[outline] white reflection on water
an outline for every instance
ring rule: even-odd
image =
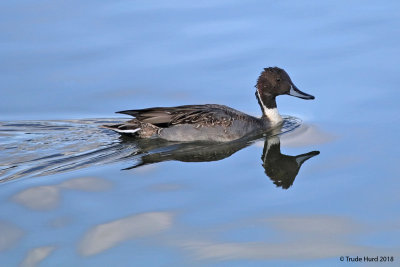
[[[13,247],[13,246],[17,244],[24,234],[24,232],[18,227],[8,222],[2,221],[0,221],[0,252]]]
[[[314,125],[308,124],[302,124],[293,130],[286,133],[280,136],[280,142],[282,146],[289,147],[302,147],[314,145],[318,145],[328,143],[334,141],[337,137],[332,134],[324,131]],[[261,147],[264,145],[263,142],[257,142],[257,145]]]
[[[60,199],[60,195],[58,186],[38,186],[36,187],[32,187],[22,191],[12,197],[13,201],[30,209],[35,210],[43,210],[41,211],[50,210],[55,208],[59,205]]]
[[[285,146],[296,147],[300,147],[314,145],[318,145],[328,143],[333,141],[337,138],[332,134],[324,131],[315,125],[307,124],[302,124],[297,128],[293,131],[281,136],[281,143]]]
[[[322,242],[318,240],[313,240],[305,241],[303,240],[298,242],[294,241],[281,244],[277,243],[268,243],[256,242],[238,243],[198,242],[194,241],[184,242],[182,245],[194,253],[196,259],[230,260],[247,259],[251,260],[262,259],[291,259],[295,260],[314,259],[320,259],[332,257],[338,257],[341,255],[356,255],[362,253],[369,253],[373,251],[360,246],[340,243],[336,244],[331,242]]]
[[[108,190],[113,186],[110,181],[101,178],[93,177],[82,177],[80,178],[75,178],[67,180],[60,184],[52,185],[48,185],[32,187],[24,190],[18,193],[11,198],[13,201],[30,209],[34,210],[43,211],[50,210],[54,209],[58,207],[60,202],[60,190],[63,189],[78,190],[90,192],[98,192]]]
[[[266,227],[274,229],[279,234],[280,240],[274,240],[273,235],[263,237],[267,241],[259,242],[250,241],[246,242],[217,241],[215,237],[181,240],[177,242],[170,241],[188,252],[197,260],[209,260],[218,261],[248,259],[246,260],[275,259],[290,259],[295,260],[318,259],[337,257],[344,255],[379,255],[385,252],[388,253],[388,249],[384,249],[371,246],[359,245],[355,242],[350,240],[360,232],[375,231],[369,226],[353,221],[345,217],[320,215],[300,216],[292,215],[290,216],[278,216],[261,219],[252,220],[241,224],[235,225],[233,230],[240,231],[241,228],[252,227],[260,227],[260,233],[262,233],[261,229]],[[229,229],[229,226],[222,228]],[[394,250],[389,253],[395,253]]]
[[[95,226],[88,231],[84,236],[79,245],[79,253],[85,256],[88,256],[100,253],[115,246],[124,241],[154,234],[167,229],[171,227],[172,225],[173,214],[166,212],[147,212],[149,213],[138,214]]]
[[[42,261],[46,258],[52,253],[55,248],[56,247],[50,246],[43,246],[45,247],[40,247],[34,248],[30,250],[23,261],[20,266],[23,267],[34,267],[39,265],[41,261]]]

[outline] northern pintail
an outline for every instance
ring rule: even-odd
[[[224,142],[238,139],[252,133],[269,130],[282,122],[282,118],[277,111],[276,98],[279,95],[289,95],[305,99],[314,99],[314,96],[305,93],[301,91],[294,85],[289,76],[284,70],[277,67],[264,68],[257,81],[255,94],[262,111],[262,116],[259,118],[249,115],[224,105],[213,104],[195,105],[188,105],[172,107],[158,107],[142,109],[119,111],[118,113],[130,115],[136,118],[126,122],[112,125],[103,126],[119,133],[132,135],[142,138],[158,137],[170,141],[213,141]]]

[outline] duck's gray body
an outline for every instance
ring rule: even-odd
[[[133,134],[143,138],[158,137],[170,141],[181,141],[185,142],[194,141],[211,141],[224,142],[238,139],[252,133],[263,131],[270,128],[270,123],[266,117],[257,118],[223,105],[210,104],[204,105],[192,105],[173,107],[161,107],[137,110],[133,110],[121,111],[120,113],[132,115],[137,118],[125,123],[106,126],[120,133]]]
[[[256,96],[263,114],[260,119],[223,105],[212,104],[200,105],[189,105],[173,107],[159,107],[143,109],[121,111],[116,113],[126,114],[135,117],[135,119],[119,124],[103,126],[123,134],[130,134],[142,138],[158,137],[170,141],[180,141],[184,142],[195,141],[214,141],[223,142],[235,140],[250,134],[262,132],[280,124],[282,119],[277,110],[275,98],[279,95],[290,95],[305,99],[314,99],[314,97],[302,92],[294,85],[286,72],[280,68],[275,67],[271,68],[267,68],[261,73],[257,82]]]
[[[262,129],[261,127],[257,127],[257,125],[253,125],[246,121],[234,121],[231,125],[226,127],[222,126],[205,127],[201,128],[197,128],[193,125],[187,124],[178,125],[167,128],[161,129],[159,136],[164,139],[171,141],[212,141],[223,142],[235,140]]]
[[[206,108],[212,107],[213,111],[213,117],[206,121],[200,123],[188,124],[177,124],[166,128],[162,128],[159,133],[159,137],[171,141],[218,141],[222,142],[235,140],[243,137],[249,134],[269,128],[268,120],[259,119],[223,105],[205,105]],[[212,120],[223,121],[227,123],[213,123]]]

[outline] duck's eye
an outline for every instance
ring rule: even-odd
[[[276,81],[278,82],[282,79],[279,78],[277,78]]]

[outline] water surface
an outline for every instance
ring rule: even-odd
[[[348,264],[340,261],[340,256],[394,256],[394,261],[385,264],[395,266],[399,263],[400,240],[398,131],[398,88],[400,44],[400,6],[397,1],[307,2],[245,1],[203,1],[198,3],[147,1],[82,2],[78,1],[3,1],[0,5],[0,58],[0,204],[0,263],[6,266],[194,266],[274,266],[285,265],[312,266]],[[125,139],[99,125],[123,120],[115,111],[136,108],[212,103],[225,104],[253,115],[261,114],[254,95],[256,80],[263,67],[276,66],[285,68],[299,89],[316,96],[315,101],[306,101],[286,96],[278,97],[278,107],[289,123],[280,135],[271,134],[226,145],[164,143],[160,141],[140,142]],[[298,155],[311,156],[297,169]]]

